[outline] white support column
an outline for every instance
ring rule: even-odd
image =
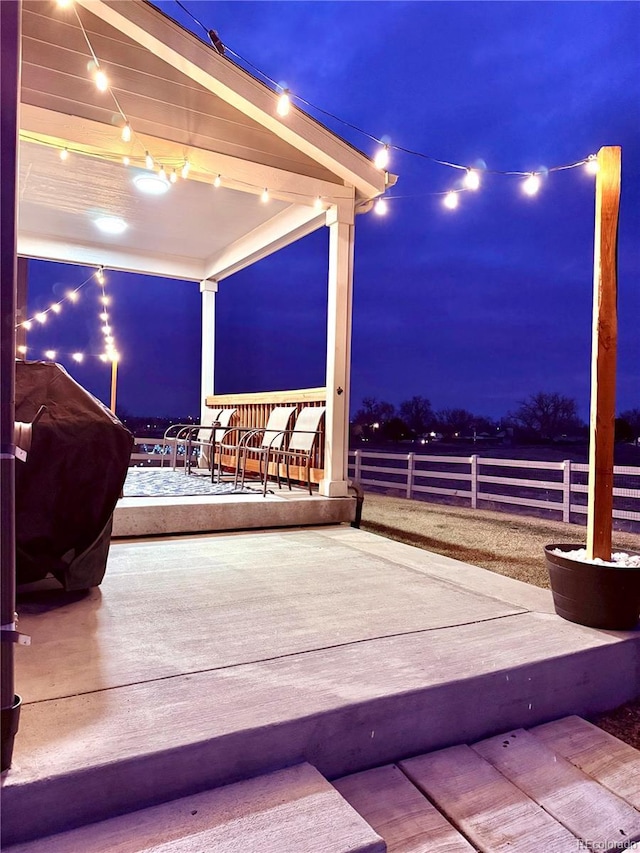
[[[201,409],[200,422],[204,424],[207,420],[208,409],[205,402],[206,397],[214,394],[215,378],[215,302],[218,285],[216,280],[205,280],[200,282],[200,291],[202,295],[202,343],[201,366]]]
[[[327,224],[330,230],[329,251],[327,349],[326,379],[327,397],[324,478],[319,485],[320,494],[331,497],[346,496],[348,492],[348,469],[347,465],[349,426],[350,372],[352,314],[354,239],[354,207],[339,209],[334,207],[327,212]]]

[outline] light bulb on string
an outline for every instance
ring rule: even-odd
[[[389,146],[385,143],[377,152],[374,159],[374,165],[379,169],[386,169],[389,162]]]
[[[74,0],[56,0],[57,4],[58,7],[64,9],[64,8],[68,8],[72,5],[73,1]]]
[[[60,304],[58,303],[54,303],[50,306],[49,310],[53,312],[54,313],[58,314],[60,313],[62,309]]]
[[[56,355],[56,351],[54,350],[45,350],[44,355],[48,360],[52,361],[55,359]]]
[[[172,183],[176,183],[177,181],[177,173],[175,168],[174,168],[171,173],[169,177],[170,182]]]
[[[185,159],[184,164],[181,171],[181,175],[183,179],[186,179],[189,173],[190,169],[190,163],[188,159]]]
[[[381,197],[376,200],[374,207],[374,211],[377,215],[382,216],[386,215],[388,211],[388,205],[386,199]]]
[[[314,204],[315,209],[317,210],[321,210],[323,206],[322,200],[321,196],[318,195],[315,199]]]
[[[79,297],[79,295],[77,291],[67,291],[66,296],[66,297],[69,301],[74,303],[78,301]]]
[[[23,328],[28,331],[32,328],[32,323],[30,320],[26,320],[21,323],[22,328]]]
[[[107,354],[103,352],[103,353],[100,354],[99,357],[101,361],[105,362],[109,359],[108,358]]]
[[[60,151],[60,158],[63,162],[67,160],[69,156],[69,152],[67,146]]]
[[[77,352],[72,354],[72,358],[75,362],[79,363],[83,361],[84,356],[82,352]]]
[[[123,142],[127,143],[131,141],[132,133],[130,124],[127,120],[122,128],[121,137]]]
[[[153,157],[150,155],[149,151],[146,151],[145,156],[145,165],[148,170],[152,170],[154,165]]]
[[[478,171],[474,169],[467,169],[464,179],[464,185],[467,189],[476,191],[480,186],[480,176]]]
[[[125,166],[129,166],[130,164],[130,160],[129,156],[125,155],[124,155],[122,159],[122,161]]]
[[[100,314],[99,317],[102,321],[107,322],[108,320],[108,313],[105,311]]]
[[[285,88],[282,92],[278,100],[277,109],[277,114],[283,117],[289,114],[291,104],[289,90]]]
[[[38,323],[42,324],[46,323],[47,317],[47,316],[46,312],[40,312],[35,315],[35,319]]]
[[[100,300],[102,304],[106,306],[107,305],[110,303],[110,297],[107,297],[109,296],[103,294]]]
[[[109,335],[111,333],[111,329],[109,325],[104,325],[102,328],[102,330],[105,335]]]
[[[533,196],[537,194],[540,188],[541,182],[540,176],[535,173],[531,173],[526,179],[523,183],[522,188],[524,193],[529,196]]]
[[[17,352],[22,355],[25,355],[27,352],[27,347],[24,345],[19,345],[17,348]]]
[[[457,208],[459,203],[458,193],[454,191],[449,191],[444,197],[443,202],[444,206],[449,209],[453,210]]]
[[[96,278],[99,284],[104,284],[105,279],[103,269],[99,268],[95,275]]]
[[[106,74],[99,66],[96,70],[94,77],[95,84],[99,91],[104,92],[109,88],[109,82]]]
[[[269,201],[269,193],[267,188],[265,188],[262,193],[261,196],[261,200],[264,204],[265,203]]]
[[[162,180],[166,181],[167,179],[167,175],[165,170],[164,165],[161,165],[158,171],[158,175]]]
[[[585,170],[588,174],[592,175],[596,175],[599,170],[599,164],[597,159],[597,155],[593,154],[588,156],[588,158],[584,165],[585,165]]]
[[[218,189],[221,185],[221,176],[219,173],[215,178],[213,182],[213,186]]]

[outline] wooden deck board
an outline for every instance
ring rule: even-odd
[[[334,786],[351,805],[384,840],[387,845],[387,853],[473,853],[474,848],[465,839],[395,765],[388,765],[348,776],[333,782]]]
[[[470,840],[477,848],[485,853],[539,853],[543,851],[569,851],[575,849],[578,839],[468,746],[460,745],[402,762],[400,766],[407,775]]]
[[[594,780],[545,745],[533,735],[520,728],[504,735],[481,741],[472,747],[477,754],[489,762],[502,774],[583,841],[600,849],[612,849],[611,844],[640,840],[640,813],[625,801],[601,786]]]
[[[578,716],[572,716],[538,726],[530,730],[532,734],[550,748],[636,808],[640,810],[640,751]]]

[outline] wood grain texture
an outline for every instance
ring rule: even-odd
[[[636,808],[640,810],[640,751],[627,744],[605,731],[577,716],[572,716],[535,727],[529,731],[550,748]]]
[[[395,764],[382,767],[345,777],[333,782],[334,786],[351,805],[384,840],[387,845],[387,853],[472,853],[474,848],[468,842],[409,780]]]
[[[399,765],[406,774],[469,839],[477,848],[485,853],[539,853],[543,851],[570,851],[576,848],[577,839],[554,819],[468,746],[461,745],[405,761]]]
[[[617,242],[620,198],[621,148],[614,146],[602,147],[598,154],[598,170],[596,181],[592,351],[589,474],[587,518],[587,557],[610,560],[612,531],[615,399],[617,343]]]
[[[520,728],[506,734],[485,740],[473,745],[472,749],[579,838],[599,849],[614,849],[609,845],[640,840],[640,813],[622,799],[609,791],[545,745],[533,735]]]

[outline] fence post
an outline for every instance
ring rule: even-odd
[[[571,460],[564,460],[563,465],[563,505],[562,510],[563,518],[563,522],[570,523],[571,491],[572,469],[572,464]]]
[[[411,499],[412,497],[412,492],[414,472],[415,464],[414,453],[412,452],[407,455],[407,475],[406,498]]]
[[[361,477],[361,452],[358,448],[355,451],[355,464],[354,479],[356,483],[360,483]]]
[[[471,490],[471,508],[477,509],[478,496],[478,456],[473,454],[470,458]]]

